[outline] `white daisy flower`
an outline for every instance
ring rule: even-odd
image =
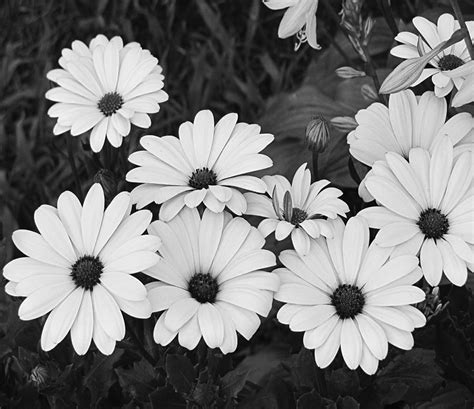
[[[226,207],[239,216],[248,208],[246,201],[239,189],[261,192],[265,192],[265,184],[262,180],[247,173],[271,167],[273,163],[269,157],[259,153],[275,138],[270,134],[260,134],[260,126],[253,124],[237,123],[237,114],[227,114],[215,125],[213,115],[208,109],[197,113],[193,122],[184,122],[179,129],[179,139],[173,136],[159,137],[148,135],[141,138],[140,143],[146,150],[135,152],[129,156],[129,161],[138,166],[127,173],[126,180],[130,182],[143,183],[132,191],[133,201],[141,208],[152,202],[162,204],[159,218],[167,222],[177,215],[183,207],[195,208],[202,203],[213,212],[222,212]]]
[[[345,226],[340,218],[333,222],[335,231],[334,238],[312,240],[310,252],[304,257],[292,250],[284,250],[278,257],[285,267],[275,270],[282,282],[274,298],[284,303],[276,316],[280,322],[288,325],[293,332],[305,332],[303,339],[304,347],[314,350],[317,366],[325,368],[332,362],[340,348],[345,362],[350,369],[356,369],[359,365],[368,375],[377,372],[378,362],[386,357],[389,343],[406,350],[412,349],[414,341],[411,333],[414,328],[424,326],[426,319],[422,313],[410,305],[424,300],[426,294],[420,289],[412,285],[422,277],[416,256],[405,255],[390,259],[390,250],[373,243],[369,246],[369,229],[366,222],[358,217],[352,217]]]
[[[114,37],[109,41],[104,35],[98,35],[90,43],[88,48],[82,41],[74,41],[71,49],[63,49],[59,63],[62,68],[49,71],[46,78],[60,85],[46,92],[46,98],[56,102],[48,111],[49,116],[58,119],[53,131],[55,135],[70,131],[72,135],[79,135],[92,129],[90,136],[90,144],[93,151],[98,152],[102,149],[106,136],[112,146],[117,147],[121,146],[123,137],[128,135],[132,124],[146,129],[152,124],[148,114],[158,112],[160,108],[159,104],[168,100],[168,94],[162,90],[164,77],[157,59],[135,42],[124,45],[121,37]]]
[[[458,21],[450,14],[446,13],[439,17],[436,25],[427,19],[423,17],[418,16],[413,19],[413,23],[418,32],[421,37],[421,42],[418,35],[410,32],[400,32],[394,39],[403,44],[395,47],[391,50],[391,54],[397,57],[405,59],[416,58],[421,56],[418,46],[420,44],[422,56],[438,46],[442,42],[448,40],[456,30],[460,28]],[[442,51],[428,63],[434,68],[425,68],[420,77],[412,86],[417,85],[431,76],[435,89],[435,93],[437,97],[443,97],[450,93],[454,86],[458,89],[462,86],[463,81],[462,77],[452,76],[452,71],[471,60],[464,39]],[[470,37],[474,39],[474,21],[468,21],[466,24],[470,33]]]
[[[366,109],[359,110],[355,117],[357,124],[357,128],[348,134],[347,141],[350,146],[350,154],[359,161],[371,167],[377,160],[384,160],[386,152],[395,152],[407,158],[409,151],[413,148],[418,147],[431,151],[436,140],[445,135],[449,136],[455,148],[455,156],[474,147],[474,120],[471,114],[465,112],[457,114],[446,121],[447,115],[447,104],[445,99],[438,98],[430,90],[418,98],[410,89],[390,95],[388,107],[380,103],[373,103]]]
[[[42,205],[36,210],[34,217],[39,233],[26,230],[15,230],[12,238],[17,248],[27,256],[13,260],[4,267],[3,276],[10,281],[5,288],[8,294],[26,298],[19,307],[19,317],[23,320],[32,320],[49,313],[42,332],[41,343],[42,350],[49,351],[62,341],[70,330],[73,348],[80,355],[86,354],[92,339],[101,352],[108,355],[114,351],[116,341],[125,338],[125,325],[121,311],[138,318],[148,318],[151,314],[151,306],[148,300],[145,286],[131,274],[147,269],[160,261],[156,252],[160,245],[160,238],[149,235],[141,236],[151,221],[151,212],[144,210],[130,215],[131,202],[129,193],[123,192],[116,196],[104,211],[104,192],[99,184],[94,184],[89,191],[82,207],[76,195],[68,191],[61,194],[58,200],[57,209],[48,205]]]
[[[322,47],[318,44],[316,31],[317,25],[316,14],[320,0],[264,0],[264,4],[269,8],[273,10],[287,9],[280,23],[278,31],[278,37],[283,39],[298,34],[300,38],[300,41],[307,41],[312,48],[319,50]]]
[[[278,289],[279,280],[277,275],[261,270],[275,265],[275,255],[269,251],[262,249],[265,241],[261,233],[241,217],[232,218],[228,212],[214,213],[206,209],[201,220],[198,210],[186,208],[169,222],[156,221],[151,224],[149,232],[160,237],[163,243],[160,249],[163,259],[157,264],[144,272],[160,281],[147,284],[148,294],[153,311],[163,311],[155,325],[154,338],[158,344],[167,345],[178,335],[180,345],[191,350],[195,348],[202,337],[209,348],[220,348],[223,353],[234,352],[237,346],[237,332],[249,341],[261,323],[257,314],[266,317],[272,307],[273,292]]]
[[[452,107],[459,107],[470,103],[474,101],[474,61],[471,61],[460,67],[452,71],[454,75],[463,77],[465,79],[462,84],[458,91],[454,96],[452,102]]]
[[[443,272],[452,283],[458,286],[465,284],[467,277],[467,268],[472,270],[474,266],[474,230],[473,163],[473,152],[464,152],[455,160],[453,156],[453,147],[448,137],[444,137],[436,145],[431,155],[425,150],[419,148],[411,149],[408,161],[396,153],[388,153],[385,161],[376,162],[366,182],[366,187],[380,206],[363,209],[358,215],[367,219],[370,227],[380,229],[375,239],[376,243],[385,248],[395,247],[393,255],[404,254],[419,255],[421,266],[427,282],[433,286],[438,285]]]
[[[340,190],[332,187],[324,189],[331,182],[327,180],[321,180],[311,184],[311,174],[304,163],[299,167],[294,176],[291,184],[285,177],[280,175],[266,176],[262,178],[266,185],[266,195],[250,193],[244,194],[248,204],[246,214],[259,216],[266,218],[257,226],[265,237],[275,230],[275,238],[279,241],[284,240],[291,234],[292,243],[296,251],[303,255],[310,251],[310,238],[317,238],[321,235],[327,237],[332,237],[332,224],[326,219],[335,219],[338,215],[343,216],[349,211],[347,204],[338,198],[343,194]]]

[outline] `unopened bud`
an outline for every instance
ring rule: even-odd
[[[100,183],[104,191],[105,198],[109,201],[117,194],[117,181],[115,175],[110,170],[106,169],[101,169],[95,174],[93,179],[94,183]]]
[[[32,369],[30,376],[30,380],[32,381],[35,386],[39,387],[43,385],[46,381],[48,377],[48,373],[47,369],[43,366],[41,365],[37,365],[36,367]]]
[[[378,95],[374,87],[368,84],[364,84],[361,88],[361,93],[363,97],[366,101],[373,102],[379,100]]]
[[[357,70],[349,66],[342,66],[344,67],[337,68],[335,71],[339,78],[348,79],[359,77],[365,77],[366,73],[362,71]]]
[[[345,116],[339,116],[337,117],[333,117],[330,121],[331,125],[336,129],[339,131],[344,132],[349,132],[355,129],[358,125],[356,121],[353,117]]]
[[[367,46],[369,42],[373,27],[374,27],[375,22],[373,18],[369,16],[365,21],[364,23],[362,37],[363,38],[362,42],[364,46]]]
[[[330,136],[329,123],[323,116],[318,116],[309,122],[306,128],[306,140],[308,148],[313,151],[318,153],[322,153],[326,148],[328,144]]]

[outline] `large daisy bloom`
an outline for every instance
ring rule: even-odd
[[[58,118],[53,131],[55,135],[69,131],[73,135],[78,135],[91,130],[90,144],[93,151],[98,152],[102,149],[106,137],[112,146],[117,147],[121,146],[123,137],[128,135],[132,124],[146,129],[152,124],[148,114],[158,112],[160,108],[159,104],[168,100],[168,94],[162,90],[164,77],[157,59],[135,42],[124,45],[121,37],[114,37],[109,41],[104,35],[97,35],[87,47],[82,41],[74,41],[71,49],[63,49],[59,63],[62,68],[49,71],[46,78],[60,85],[46,92],[46,98],[56,102],[48,111],[49,117]]]
[[[301,38],[307,41],[312,48],[319,50],[322,47],[318,44],[317,40],[316,25],[317,27],[316,13],[318,8],[319,0],[265,0],[264,3],[267,7],[273,10],[287,9],[280,23],[278,30],[278,38],[287,38],[299,33]]]
[[[154,339],[158,344],[167,345],[177,336],[180,345],[191,350],[195,348],[202,337],[209,348],[219,348],[224,353],[234,352],[237,346],[237,332],[249,341],[261,323],[258,315],[266,317],[272,307],[273,292],[277,290],[279,285],[278,275],[262,270],[275,265],[275,255],[269,251],[262,249],[265,240],[259,231],[242,218],[232,218],[228,212],[214,213],[206,209],[201,220],[198,210],[186,208],[169,222],[155,221],[150,225],[149,232],[160,237],[163,243],[160,249],[163,259],[157,264],[144,272],[160,281],[147,284],[148,294],[153,311],[162,311],[154,330]]]
[[[129,156],[129,161],[138,166],[127,173],[126,178],[128,182],[143,183],[132,191],[133,201],[141,208],[152,202],[162,204],[160,211],[160,220],[169,221],[184,207],[195,208],[202,203],[213,212],[222,212],[225,207],[240,216],[247,208],[246,200],[239,189],[261,192],[265,192],[265,184],[262,180],[247,173],[267,168],[274,164],[269,157],[259,153],[275,138],[270,134],[260,134],[260,126],[253,124],[237,123],[237,114],[232,113],[224,116],[215,125],[213,115],[208,109],[197,113],[193,122],[184,122],[179,128],[179,139],[173,136],[160,137],[148,135],[141,138],[140,143],[146,150],[134,152]]]
[[[344,360],[350,369],[356,369],[359,365],[367,374],[374,374],[377,370],[379,361],[386,357],[389,343],[406,351],[414,346],[413,329],[424,325],[426,320],[423,314],[411,305],[425,299],[424,291],[412,285],[422,277],[416,256],[403,255],[390,259],[390,250],[373,243],[369,246],[369,229],[366,222],[358,217],[352,217],[345,226],[341,219],[334,221],[335,233],[332,239],[320,238],[311,242],[311,251],[304,257],[292,250],[284,250],[278,257],[285,267],[275,270],[282,282],[274,298],[284,303],[276,316],[280,322],[288,325],[293,332],[304,332],[303,342],[305,347],[314,350],[316,364],[322,368],[328,367],[340,349]]]
[[[309,251],[311,238],[317,238],[321,235],[327,237],[332,237],[332,223],[327,219],[336,219],[338,215],[343,216],[349,211],[347,204],[338,198],[343,194],[338,188],[324,188],[331,183],[327,180],[321,180],[311,184],[311,174],[304,163],[299,167],[294,176],[291,184],[285,177],[280,175],[266,176],[262,178],[266,185],[266,195],[251,193],[244,194],[248,204],[246,214],[264,217],[258,227],[265,237],[275,231],[275,238],[279,241],[286,239],[290,234],[293,245],[296,251],[303,255]]]
[[[390,95],[388,107],[380,103],[373,103],[368,108],[360,110],[356,115],[357,128],[349,133],[347,138],[351,155],[359,161],[371,167],[377,160],[384,160],[386,152],[395,152],[407,158],[410,149],[417,147],[432,151],[435,141],[445,135],[449,136],[454,146],[456,155],[474,147],[474,120],[471,114],[465,112],[457,114],[446,121],[447,115],[447,104],[445,98],[438,98],[430,90],[418,98],[410,89],[394,94]]]
[[[124,339],[125,327],[122,311],[136,318],[148,318],[152,313],[145,286],[131,274],[147,269],[160,261],[156,252],[160,245],[160,240],[157,236],[142,235],[151,221],[151,212],[144,210],[130,215],[131,202],[129,193],[123,192],[116,196],[104,211],[104,192],[99,184],[93,184],[82,205],[74,194],[68,191],[61,194],[58,200],[57,209],[48,205],[42,205],[36,210],[34,217],[39,233],[26,230],[18,230],[13,233],[13,241],[18,249],[27,256],[10,261],[4,268],[3,275],[9,281],[5,290],[11,295],[26,298],[19,307],[19,317],[23,320],[32,320],[49,313],[42,332],[41,343],[42,350],[49,351],[62,341],[70,330],[72,344],[76,352],[81,355],[86,354],[92,339],[99,350],[106,355],[113,353],[116,341]]]
[[[474,254],[474,200],[472,187],[473,177],[473,152],[464,152],[455,160],[453,156],[453,148],[449,138],[444,137],[436,145],[432,154],[420,148],[410,150],[408,161],[397,153],[388,153],[385,161],[377,162],[366,181],[366,187],[379,205],[362,210],[359,215],[367,220],[371,227],[380,229],[374,241],[383,248],[395,247],[393,255],[404,254],[419,255],[422,270],[427,282],[433,286],[438,285],[443,272],[450,282],[458,286],[465,284],[467,277],[467,268],[473,270]]]
[[[438,18],[437,25],[425,18],[418,16],[413,19],[413,23],[420,36],[410,32],[400,32],[394,39],[402,44],[395,47],[391,50],[391,54],[400,58],[407,59],[421,57],[419,46],[423,55],[427,53],[443,42],[449,39],[455,31],[461,27],[451,14],[445,13]],[[469,53],[464,40],[462,40],[442,51],[428,62],[433,68],[425,68],[420,77],[412,86],[417,85],[431,76],[435,89],[435,93],[437,97],[443,97],[450,93],[453,87],[460,88],[464,80],[464,76],[456,75],[453,71],[465,64],[471,60]],[[474,22],[469,20],[466,24],[471,38],[474,38]]]

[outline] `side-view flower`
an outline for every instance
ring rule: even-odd
[[[366,179],[366,188],[377,202],[378,206],[363,209],[358,216],[366,218],[371,227],[380,229],[374,241],[383,248],[394,248],[392,256],[404,254],[419,255],[422,271],[429,284],[433,286],[439,285],[443,272],[449,281],[458,286],[464,285],[467,279],[468,269],[474,270],[474,227],[473,168],[473,151],[466,151],[454,159],[452,144],[448,137],[443,137],[436,145],[431,155],[428,151],[416,147],[409,152],[408,161],[399,154],[391,152],[386,155],[386,161],[377,161]]]
[[[160,137],[148,135],[141,138],[140,143],[147,150],[134,152],[128,160],[138,166],[127,173],[126,178],[128,182],[143,183],[132,190],[133,201],[141,208],[152,202],[162,204],[159,218],[167,222],[177,215],[183,207],[195,208],[202,203],[213,212],[222,212],[226,207],[239,216],[247,210],[247,202],[239,189],[260,192],[265,192],[265,184],[261,179],[246,174],[270,167],[274,164],[269,157],[260,153],[274,138],[272,134],[260,134],[260,126],[255,124],[237,123],[237,114],[232,113],[224,116],[215,125],[213,115],[208,109],[197,113],[193,122],[184,122],[179,128],[179,139],[173,136]]]
[[[60,86],[46,92],[46,98],[56,102],[48,111],[49,117],[58,118],[53,131],[56,135],[69,131],[75,136],[91,130],[90,144],[93,151],[98,152],[102,149],[106,137],[112,146],[117,147],[121,146],[123,138],[129,134],[132,124],[144,128],[150,127],[151,121],[148,114],[158,112],[160,108],[159,104],[168,100],[168,94],[162,90],[164,77],[157,59],[135,42],[124,45],[121,37],[113,37],[110,41],[103,35],[97,35],[87,47],[82,41],[74,41],[71,49],[63,49],[59,63],[62,68],[49,71],[46,77]]]
[[[311,241],[311,251],[303,257],[293,250],[284,250],[278,257],[285,267],[274,270],[281,280],[280,288],[274,298],[284,303],[276,316],[280,322],[288,325],[293,332],[304,332],[303,343],[306,348],[313,349],[317,365],[323,369],[332,362],[340,348],[345,362],[351,370],[360,366],[367,374],[374,374],[377,370],[379,361],[387,357],[388,343],[405,350],[411,349],[415,345],[411,331],[427,322],[424,315],[412,305],[425,299],[424,291],[412,285],[422,277],[417,258],[411,255],[402,255],[389,259],[391,250],[373,243],[369,245],[369,227],[363,218],[353,217],[345,225],[339,218],[334,221],[334,238],[321,238]]]
[[[151,235],[142,235],[151,222],[151,212],[143,210],[130,215],[131,207],[130,193],[126,192],[119,193],[104,211],[104,192],[99,184],[94,184],[90,189],[82,205],[74,194],[68,191],[61,194],[58,200],[57,209],[48,205],[41,205],[35,212],[35,223],[40,233],[20,229],[13,233],[13,240],[17,248],[27,256],[11,260],[4,268],[3,275],[9,281],[5,290],[11,295],[26,298],[20,306],[18,313],[21,320],[31,320],[49,313],[42,332],[41,343],[42,350],[49,351],[62,341],[70,330],[72,345],[79,356],[87,353],[92,339],[102,354],[109,355],[114,351],[116,341],[123,339],[125,335],[125,325],[121,310],[136,318],[148,318],[152,313],[145,286],[136,278],[131,275],[151,267],[161,259],[156,252],[162,243],[158,237]]]
[[[333,237],[332,225],[329,219],[334,219],[340,216],[345,216],[349,209],[346,203],[338,198],[343,194],[339,189],[331,187],[325,188],[331,182],[327,180],[321,180],[311,184],[311,174],[304,164],[299,167],[294,176],[291,184],[285,177],[280,175],[265,176],[261,179],[265,182],[267,195],[248,193],[244,194],[248,204],[246,214],[264,217],[258,227],[265,237],[275,230],[275,238],[280,241],[286,239],[291,233],[291,240],[296,251],[304,256],[310,249],[310,242],[312,238],[317,238],[321,235],[327,237]]]
[[[261,233],[241,217],[232,218],[228,212],[214,213],[206,209],[201,218],[197,209],[186,208],[169,222],[155,221],[150,225],[149,232],[163,239],[160,253],[164,256],[159,263],[144,272],[158,281],[146,285],[153,312],[162,311],[154,330],[154,338],[157,343],[167,346],[177,335],[180,345],[188,349],[194,349],[202,337],[209,348],[220,348],[223,353],[233,352],[237,347],[237,332],[249,341],[260,325],[260,320],[257,314],[266,317],[271,309],[274,291],[278,290],[279,280],[277,275],[263,270],[275,265],[275,257],[272,252],[262,249],[265,241]]]

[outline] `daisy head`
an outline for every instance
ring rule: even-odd
[[[285,12],[278,29],[278,38],[287,38],[297,34],[300,43],[307,41],[312,48],[319,50],[322,47],[317,43],[316,24],[317,26],[316,13],[318,8],[319,0],[264,0],[264,4],[269,8],[273,10],[287,9]]]
[[[292,250],[283,251],[278,257],[285,267],[275,270],[282,282],[274,298],[284,303],[276,316],[280,322],[288,325],[293,332],[304,332],[303,343],[306,348],[313,349],[318,367],[325,368],[331,363],[340,349],[345,362],[350,369],[356,369],[359,365],[367,374],[374,374],[377,370],[379,361],[386,357],[389,343],[405,350],[412,349],[414,341],[411,333],[415,328],[423,326],[426,321],[422,313],[410,305],[422,301],[425,297],[424,291],[412,285],[422,277],[416,257],[407,255],[389,259],[390,250],[373,243],[369,246],[369,229],[365,221],[358,217],[352,217],[345,226],[340,218],[333,222],[335,230],[333,238],[320,238],[312,241],[309,253],[303,256]]]
[[[121,310],[136,318],[148,318],[151,314],[151,306],[148,300],[145,286],[131,275],[153,266],[160,259],[156,252],[160,245],[160,240],[157,236],[143,235],[151,220],[151,212],[144,210],[130,215],[131,202],[129,193],[123,192],[116,196],[104,211],[104,191],[99,184],[93,184],[82,205],[74,194],[68,191],[61,194],[56,208],[44,204],[36,210],[34,217],[39,233],[26,230],[18,230],[13,233],[13,243],[27,256],[13,260],[4,267],[3,276],[9,280],[5,291],[13,296],[26,297],[19,309],[19,317],[23,320],[31,320],[49,313],[42,332],[41,347],[46,351],[53,349],[70,331],[72,344],[76,352],[81,355],[86,354],[92,339],[102,354],[111,354],[115,347],[115,342],[124,338],[125,326]]]
[[[195,208],[202,203],[213,212],[222,212],[226,207],[239,216],[247,210],[247,202],[239,189],[261,192],[265,192],[265,184],[262,180],[247,173],[271,167],[273,163],[269,157],[260,153],[274,138],[272,134],[260,134],[260,126],[253,124],[237,123],[237,114],[227,114],[215,124],[213,114],[207,109],[196,114],[193,122],[184,122],[179,129],[179,138],[172,136],[159,137],[148,135],[141,138],[140,143],[146,150],[134,152],[128,160],[138,166],[127,173],[126,178],[128,182],[142,183],[132,191],[133,202],[140,208],[150,203],[154,202],[162,205],[160,209],[160,219],[168,221],[177,215],[183,207]]]
[[[332,237],[332,225],[328,219],[335,219],[338,215],[343,216],[349,211],[347,204],[338,198],[343,194],[338,188],[324,188],[331,183],[327,180],[321,180],[311,184],[311,174],[304,163],[299,167],[294,176],[291,184],[283,175],[263,176],[266,187],[266,195],[251,193],[244,194],[248,204],[246,214],[265,217],[258,227],[265,237],[274,231],[276,240],[283,240],[291,234],[292,243],[296,251],[303,255],[310,251],[310,238],[316,238],[320,236]]]
[[[275,256],[269,251],[261,249],[266,241],[259,231],[242,218],[232,218],[228,212],[216,213],[206,209],[201,218],[197,209],[186,208],[169,222],[157,221],[150,225],[149,232],[160,237],[163,243],[160,249],[163,259],[145,273],[159,281],[147,285],[148,295],[154,312],[162,312],[155,326],[154,339],[158,344],[167,345],[178,335],[179,344],[190,350],[195,348],[202,337],[209,348],[220,348],[223,353],[234,352],[237,346],[237,332],[249,340],[261,324],[257,314],[266,317],[272,307],[273,292],[278,289],[280,279],[274,274],[262,270],[275,265]]]
[[[445,13],[440,16],[436,24],[423,17],[418,16],[413,19],[413,23],[419,34],[419,35],[409,32],[400,32],[394,39],[402,44],[395,47],[391,50],[391,54],[397,57],[405,59],[416,58],[426,54],[441,43],[449,39],[455,31],[460,28],[458,21],[450,14]],[[458,42],[442,51],[429,61],[431,68],[425,68],[420,77],[412,86],[417,85],[431,76],[435,89],[435,93],[437,97],[443,97],[450,93],[453,88],[459,89],[464,81],[464,77],[455,71],[471,60],[469,53],[464,40]],[[474,38],[474,22],[468,21],[466,23],[471,38]]]
[[[433,286],[438,285],[443,272],[450,282],[458,286],[463,286],[467,278],[467,268],[473,270],[474,254],[474,201],[472,185],[473,179],[473,152],[467,151],[453,159],[453,147],[448,137],[444,137],[436,145],[432,154],[420,148],[410,150],[408,161],[397,153],[388,153],[385,160],[376,163],[366,180],[366,187],[379,205],[364,209],[358,214],[366,219],[371,227],[380,229],[374,241],[383,248],[395,247],[392,255],[405,254],[419,255],[422,270],[427,282]]]
[[[447,106],[445,98],[438,98],[430,91],[426,92],[420,97],[416,97],[410,89],[394,94],[390,95],[388,107],[380,103],[374,103],[366,109],[362,109],[356,114],[357,128],[348,134],[347,140],[350,147],[350,154],[361,162],[371,167],[377,160],[384,160],[386,152],[396,152],[407,159],[410,149],[418,147],[431,151],[435,143],[440,137],[448,135],[455,147],[455,155],[474,147],[474,119],[470,113],[460,113],[452,117],[446,122]]]
[[[46,93],[46,98],[56,102],[48,111],[49,116],[58,119],[53,131],[56,135],[69,131],[73,135],[78,135],[91,130],[90,144],[93,151],[98,152],[102,149],[106,137],[112,146],[117,147],[121,146],[123,138],[129,134],[132,124],[146,129],[152,124],[148,114],[159,112],[159,104],[168,100],[168,94],[162,90],[164,77],[157,59],[135,42],[124,45],[121,37],[113,37],[110,41],[103,35],[98,35],[87,45],[80,41],[73,41],[71,49],[62,49],[62,56],[59,60],[60,69],[54,69],[48,72],[47,78],[59,85]]]

